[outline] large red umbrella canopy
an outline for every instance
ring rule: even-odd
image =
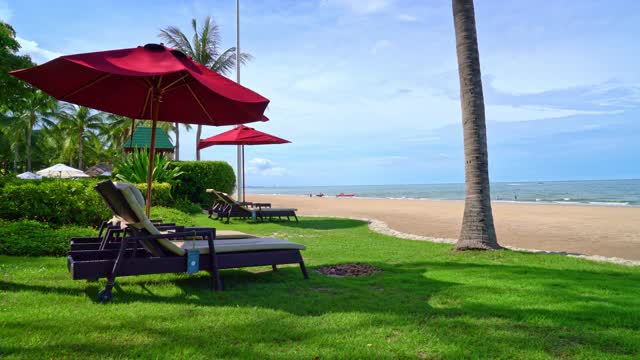
[[[243,188],[242,196],[244,201],[245,192],[244,189],[244,145],[255,145],[278,144],[290,143],[290,141],[265,133],[243,125],[241,125],[231,130],[210,137],[202,140],[198,144],[198,148],[201,149],[215,145],[242,145],[242,165],[243,169],[242,173],[243,181],[242,180]]]
[[[148,44],[134,48],[63,56],[32,68],[13,71],[11,74],[42,90],[57,99],[132,118],[153,120],[147,195],[147,215],[151,205],[151,182],[155,152],[155,136],[156,120],[205,125],[229,125],[266,120],[263,114],[269,102],[266,98],[204,67],[179,51],[157,44]]]
[[[199,142],[198,147],[200,149],[215,145],[252,145],[279,144],[290,143],[290,141],[265,133],[243,125],[241,125],[228,131],[210,137],[202,140]]]
[[[197,63],[179,51],[157,44],[148,44],[140,47],[63,56],[36,67],[13,71],[12,74],[60,100],[132,118],[217,126],[237,124],[263,120],[263,113],[269,103],[268,99]],[[154,100],[158,106],[154,110]]]

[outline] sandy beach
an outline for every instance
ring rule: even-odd
[[[494,202],[493,207],[497,234],[500,244],[522,248],[614,257],[640,261],[640,208],[633,207],[539,204]],[[271,202],[274,207],[296,207],[300,215],[342,216],[347,217],[375,219],[385,222],[393,230],[416,235],[455,239],[458,235],[464,205],[462,201],[347,198],[324,197],[324,198],[280,195],[279,196],[247,194],[247,201]]]

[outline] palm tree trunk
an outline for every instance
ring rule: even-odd
[[[79,148],[78,149],[78,169],[83,170],[83,140],[82,142],[83,136],[83,131],[81,131],[79,136],[78,143]]]
[[[198,147],[199,142],[200,142],[202,127],[202,125],[198,125],[197,127],[196,138],[196,160],[199,161],[200,161],[200,151]]]
[[[488,157],[484,103],[477,38],[473,0],[453,0],[453,13],[455,29],[460,86],[464,140],[465,164],[465,179],[466,185],[465,206],[460,237],[455,247],[456,250],[484,249],[500,249],[496,236],[493,219],[490,196],[490,186],[488,168]]]
[[[13,171],[17,173],[17,166],[19,155],[19,145],[17,145],[14,152],[13,169]]]
[[[31,122],[29,127],[27,130],[27,146],[26,150],[27,156],[27,171],[31,171],[32,170],[31,151],[31,145],[32,131],[33,127],[31,126],[32,122]]]
[[[175,122],[177,123],[174,123],[175,129],[174,127],[175,139],[175,150],[174,159],[179,162],[180,139],[179,141],[179,123]]]

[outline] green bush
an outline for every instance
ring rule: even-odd
[[[57,226],[71,224],[82,226],[98,226],[103,219],[110,217],[110,212],[100,196],[94,189],[96,181],[90,180],[74,180],[52,179],[45,181],[24,181],[7,183],[0,191],[0,218],[7,220],[34,220]]]
[[[68,225],[55,229],[46,224],[31,220],[21,220],[13,222],[5,221],[0,220],[0,254],[4,255],[21,256],[65,256],[69,250],[69,241],[71,237],[95,236],[96,230],[88,227],[70,226]]]
[[[185,199],[179,199],[175,201],[175,202],[171,207],[186,213],[189,214],[195,215],[196,214],[202,213],[202,209],[203,210],[201,206],[197,204],[195,204],[189,200]]]
[[[152,183],[152,206],[159,206],[172,207],[175,202],[171,193],[171,185],[168,183]],[[134,184],[142,193],[146,200],[147,192],[147,183],[141,183],[139,184]]]
[[[210,194],[206,194],[206,189],[212,188],[227,193],[232,193],[234,189],[236,180],[233,169],[228,163],[221,161],[179,161],[170,163],[170,166],[179,167],[183,173],[173,189],[173,194],[176,199],[185,198],[204,207],[209,207],[213,199]]]
[[[186,213],[176,209],[163,207],[159,206],[154,206],[151,210],[151,219],[161,219],[166,222],[174,223],[178,225],[189,226],[194,226],[195,224],[193,220],[193,217]]]

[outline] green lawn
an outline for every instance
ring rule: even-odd
[[[172,275],[119,278],[112,303],[105,305],[95,303],[96,295],[104,284],[69,280],[65,258],[34,258],[0,257],[0,358],[176,358],[185,359],[216,358],[293,359],[418,358],[432,359],[447,358],[640,358],[640,269],[592,262],[556,255],[539,255],[507,251],[454,253],[449,245],[403,240],[370,232],[364,222],[306,217],[299,223],[256,224],[237,221],[225,226],[202,215],[194,220],[199,225],[211,225],[292,240],[309,246],[303,254],[310,270],[322,265],[364,261],[385,271],[367,278],[330,278],[311,272],[311,279],[304,281],[298,267],[285,267],[274,273],[268,268],[222,271],[226,291],[211,293],[207,272],[194,276]]]

